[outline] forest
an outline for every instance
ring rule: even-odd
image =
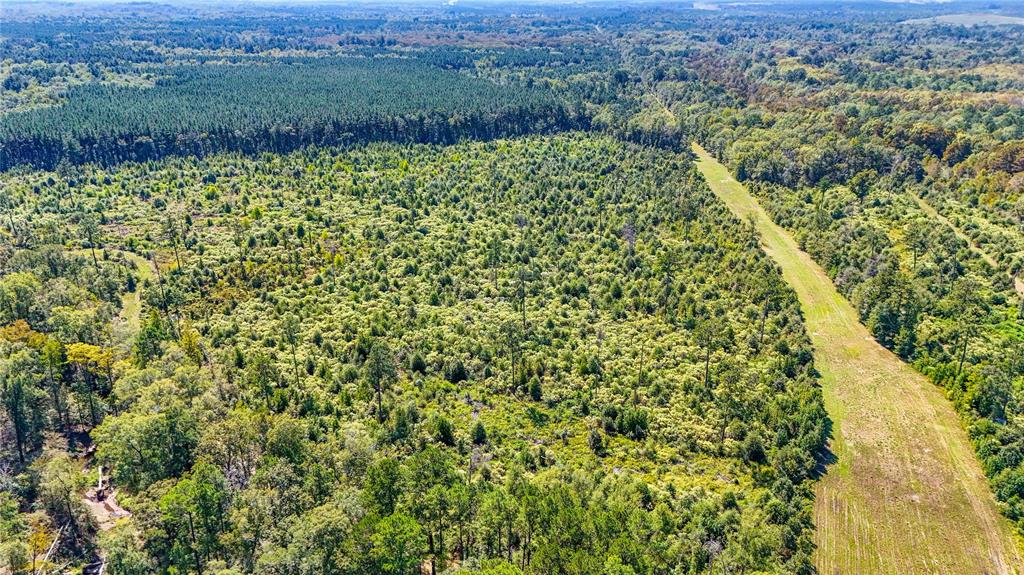
[[[833,404],[805,307],[754,225],[731,212],[688,150],[694,141],[707,149],[821,268],[873,338],[941,392],[982,480],[1020,559],[1024,504],[1024,27],[1011,23],[1018,10],[971,3],[722,5],[716,10],[653,4],[408,6],[303,4],[207,8],[191,4],[0,4],[0,511],[0,574],[605,574],[794,574],[867,572],[864,565],[832,570],[821,526],[822,477],[856,465],[832,449],[845,414]],[[992,11],[1012,20],[1007,24],[959,25],[959,14]],[[901,572],[958,572],[934,559]]]
[[[715,561],[761,569],[773,566],[807,567],[807,488],[826,429],[796,303],[746,227],[716,206],[690,164],[658,152],[578,134],[446,147],[382,145],[250,159],[229,156],[81,171],[71,181],[40,171],[8,183],[33,231],[4,280],[8,401],[20,457],[41,447],[50,429],[73,451],[83,430],[91,430],[98,465],[108,469],[135,521],[101,535],[113,570],[136,573],[157,569],[213,570],[215,565],[272,573],[403,572],[423,557],[439,572],[455,560],[536,572],[592,572],[617,562],[633,570],[658,571],[682,558],[696,572]],[[37,496],[87,546],[91,527],[79,502],[66,491]],[[31,465],[37,488],[81,473],[67,455],[43,455]],[[56,224],[70,215],[78,222],[70,229]],[[83,246],[74,254],[61,250],[68,242]],[[107,233],[131,223],[128,236]]]
[[[74,87],[65,105],[9,114],[0,118],[0,171],[22,163],[50,169],[61,163],[145,161],[171,154],[203,156],[220,151],[263,152],[286,152],[310,145],[325,145],[374,140],[450,143],[462,138],[486,139],[583,127],[566,106],[543,92],[522,87],[507,87],[404,60],[351,58],[267,63],[246,61],[237,65],[209,66],[183,66],[169,71],[169,77],[157,79],[153,88],[96,84]]]

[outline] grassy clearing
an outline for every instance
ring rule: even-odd
[[[713,191],[741,218],[752,220],[762,236],[765,251],[782,267],[784,277],[798,294],[814,347],[826,405],[834,426],[830,447],[834,460],[818,485],[815,507],[817,555],[818,572],[829,575],[855,573],[986,574],[1017,574],[1022,567],[1018,541],[999,511],[955,411],[938,389],[871,338],[848,302],[840,296],[824,271],[767,214],[726,168],[695,144],[699,167]]]
[[[118,320],[123,326],[123,332],[132,338],[138,332],[141,322],[141,285],[148,280],[155,281],[155,275],[152,262],[139,255],[124,250],[123,255],[128,259],[134,262],[139,273],[139,286],[135,291],[124,294],[122,298],[122,309]]]
[[[138,273],[138,287],[135,291],[124,293],[121,298],[121,311],[113,321],[114,335],[115,339],[122,344],[130,346],[130,342],[134,338],[141,326],[142,292],[142,286],[147,280],[154,281],[156,277],[152,262],[145,257],[126,250],[110,249],[110,253],[116,253],[134,264]],[[91,257],[91,252],[87,249],[72,250],[72,253],[85,257]]]
[[[908,20],[904,21],[903,24],[919,25],[922,24],[945,24],[967,26],[971,26],[990,25],[994,26],[1003,25],[1024,25],[1024,18],[1013,16],[988,13],[964,13],[962,14],[952,14],[942,15],[934,17]]]

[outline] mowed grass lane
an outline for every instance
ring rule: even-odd
[[[781,266],[784,278],[797,292],[815,350],[815,363],[821,374],[825,405],[833,424],[829,447],[835,458],[816,487],[815,515],[818,571],[824,575],[867,574],[1018,574],[1022,568],[1018,540],[999,510],[956,413],[937,387],[876,342],[860,322],[854,309],[837,291],[828,276],[766,212],[724,166],[695,144],[698,166],[712,190],[740,218],[753,221],[762,238],[764,250]]]

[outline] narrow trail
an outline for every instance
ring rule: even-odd
[[[112,321],[115,345],[130,349],[131,343],[139,331],[141,324],[142,297],[143,283],[155,277],[154,263],[135,253],[125,250],[113,250],[135,265],[139,277],[135,291],[122,294],[122,305],[120,313]],[[114,527],[119,519],[132,515],[118,504],[116,490],[109,484],[109,480],[102,481],[102,467],[100,467],[101,480],[97,486],[91,487],[82,494],[80,500],[93,518],[99,531],[106,531]],[[82,458],[83,470],[90,465],[91,457]],[[79,250],[83,255],[88,251]]]
[[[767,213],[723,165],[694,143],[699,168],[714,193],[741,219],[753,221],[762,238],[763,250],[781,266],[784,277],[798,295],[814,349],[826,407],[833,424],[829,447],[835,458],[816,487],[815,515],[818,571],[824,575],[868,574],[977,575],[1014,574],[1024,569],[1018,540],[1001,514],[958,417],[939,389],[875,341],[859,321],[855,310],[837,291],[827,275]]]
[[[122,309],[115,322],[115,330],[128,341],[135,337],[141,327],[141,313],[142,303],[141,298],[143,282],[155,279],[155,271],[152,262],[144,257],[128,251],[119,252],[127,259],[135,263],[139,276],[138,284],[134,292],[127,293],[122,296]]]
[[[925,200],[915,195],[915,199],[922,210],[931,217],[937,220],[952,230],[956,236],[966,242],[971,250],[977,254],[995,270],[1000,270],[1001,268],[996,260],[975,243],[975,241],[951,221]],[[1024,298],[1024,281],[1018,276],[1011,276],[1015,289]]]
[[[131,339],[135,337],[141,326],[142,290],[142,284],[147,280],[153,280],[156,274],[152,262],[146,258],[125,249],[107,248],[109,252],[115,253],[134,263],[138,274],[138,284],[135,291],[123,294],[121,298],[121,311],[112,321],[115,337],[121,345],[130,344]],[[89,249],[78,249],[70,252],[85,257],[92,257]]]

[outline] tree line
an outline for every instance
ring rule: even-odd
[[[390,58],[324,58],[266,64],[185,66],[174,68],[152,88],[92,84],[71,89],[64,105],[9,114],[0,119],[0,171],[22,164],[51,169],[60,163],[147,161],[170,155],[207,155],[221,151],[260,152],[286,152],[306,146],[385,140],[409,142],[452,143],[464,138],[485,139],[587,127],[586,119],[562,100],[543,90],[498,84],[416,62]]]

